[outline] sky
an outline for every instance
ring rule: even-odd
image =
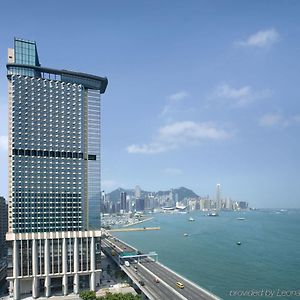
[[[300,101],[300,18],[300,1],[265,1],[261,0],[235,1],[177,1],[140,0],[116,1],[89,0],[83,1],[28,1],[1,2],[0,20],[0,195],[7,197],[7,83],[6,74],[7,48],[13,47],[13,37],[36,40],[41,66],[78,71],[107,77],[109,82],[106,92],[102,96],[102,187],[107,193],[118,187],[133,188],[137,185],[148,191],[166,190],[182,186],[192,189],[201,196],[209,195],[215,197],[216,184],[221,183],[221,197],[229,197],[236,201],[246,201],[255,207],[275,207],[300,208]]]

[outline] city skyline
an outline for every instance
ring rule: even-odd
[[[39,48],[44,54],[41,64],[55,67],[63,65],[68,69],[86,71],[95,74],[106,74],[110,81],[110,88],[102,105],[102,125],[103,129],[102,150],[102,189],[108,192],[118,187],[133,187],[138,184],[147,190],[167,189],[173,186],[186,186],[200,195],[214,195],[216,183],[222,183],[222,193],[240,201],[245,201],[256,207],[299,207],[300,193],[298,189],[300,164],[298,157],[300,145],[297,139],[300,123],[299,91],[297,91],[299,34],[298,30],[300,5],[296,0],[287,3],[266,1],[189,2],[188,6],[178,1],[169,4],[157,2],[133,1],[126,3],[98,3],[90,0],[91,9],[89,17],[82,15],[79,6],[56,2],[61,10],[32,1],[28,4],[20,3],[4,4],[1,14],[0,33],[2,38],[1,57],[6,57],[6,47],[14,36],[38,41]],[[5,150],[7,134],[7,120],[4,116],[0,121],[0,155],[1,173],[0,194],[7,198],[7,154]],[[6,115],[7,109],[6,98],[5,61],[1,59],[0,101],[2,116]],[[66,28],[58,34],[48,29],[53,16],[57,16],[54,28]],[[22,18],[24,14],[36,15],[24,23]],[[9,23],[14,11],[14,23]],[[101,17],[96,13],[101,10]]]

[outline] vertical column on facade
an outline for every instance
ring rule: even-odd
[[[77,294],[79,293],[79,273],[78,275],[79,267],[79,255],[78,248],[79,246],[78,239],[76,236],[74,239],[74,280],[73,285],[74,289],[74,293]]]
[[[37,244],[36,239],[33,239],[32,242],[32,273],[33,277],[32,286],[32,297],[35,298],[39,297],[39,281],[37,276],[38,272],[38,268],[37,261],[38,257],[37,248]]]
[[[46,297],[50,297],[51,293],[51,286],[50,288],[51,279],[49,275],[50,271],[50,261],[49,246],[49,240],[47,239],[45,239],[44,246],[45,251],[44,256],[44,260],[45,278],[45,295]]]
[[[63,294],[65,297],[68,293],[68,284],[67,267],[67,239],[65,238],[63,238],[62,249],[62,268],[63,276],[62,280],[63,290]]]
[[[93,236],[91,237],[90,254],[91,269],[90,282],[90,289],[91,291],[95,291],[96,290],[96,286],[95,269],[95,240]]]
[[[13,294],[14,300],[18,300],[20,297],[20,279],[16,278],[19,276],[19,255],[21,255],[23,254],[19,252],[19,241],[15,240],[14,239],[13,246],[13,276],[14,280],[13,289]]]

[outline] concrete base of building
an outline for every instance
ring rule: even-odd
[[[16,300],[23,298],[27,295],[35,299],[40,297],[61,296],[66,296],[70,294],[77,294],[82,290],[89,290],[96,291],[96,286],[100,284],[100,270],[101,252],[100,245],[101,231],[78,231],[74,232],[63,232],[20,234],[8,234],[7,238],[9,242],[9,253],[11,253],[9,265],[8,272],[9,291],[10,297]]]

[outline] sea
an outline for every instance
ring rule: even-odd
[[[168,267],[223,299],[231,300],[240,299],[300,299],[300,210],[281,210],[263,209],[254,211],[236,212],[220,212],[219,217],[210,217],[201,211],[196,211],[185,214],[179,213],[152,214],[153,219],[142,224],[135,225],[138,227],[160,227],[160,230],[113,233],[124,241],[146,253],[154,251],[158,254],[158,260]],[[191,216],[196,221],[188,221]],[[245,218],[240,221],[236,218]]]

